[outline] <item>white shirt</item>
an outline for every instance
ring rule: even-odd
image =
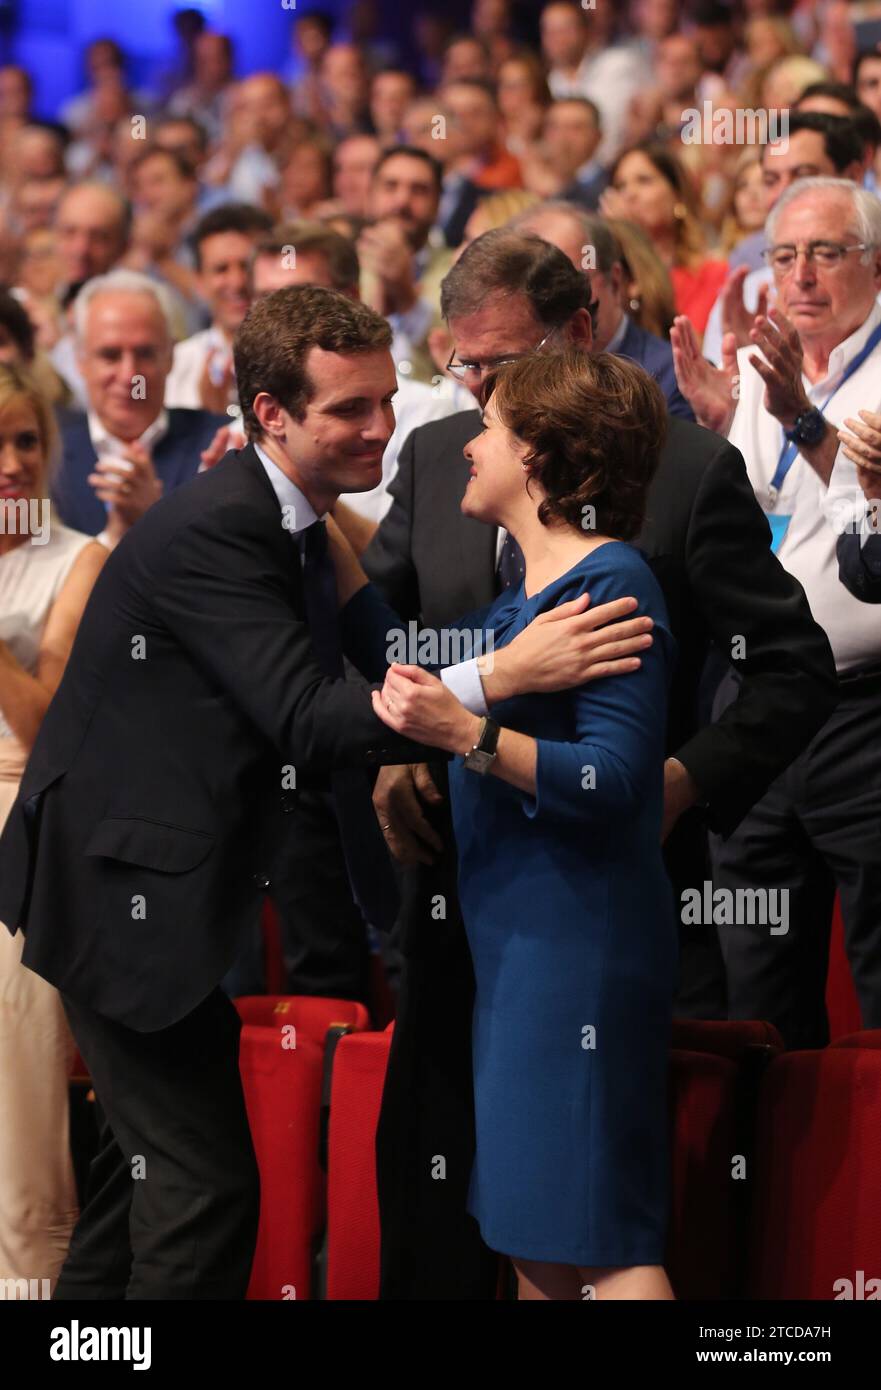
[[[166,381],[164,401],[166,407],[178,407],[194,409],[202,409],[201,382],[206,363],[212,355],[216,355],[219,366],[232,357],[232,347],[218,327],[212,325],[210,328],[200,331],[177,343],[174,348],[172,367]]]
[[[112,435],[92,408],[87,411],[87,419],[90,438],[98,459],[106,455],[122,458],[132,442],[122,441]],[[163,407],[157,416],[146,429],[136,442],[149,453],[168,432],[169,418],[167,410]]]
[[[259,445],[255,444],[255,450],[266,472],[286,519],[285,528],[295,537],[305,530],[319,518],[311,504],[302,492],[280,468],[273,462]],[[475,658],[441,671],[441,679],[471,713],[482,715],[488,713]]]
[[[768,490],[776,469],[784,440],[780,423],[763,408],[764,383],[747,359],[756,349],[751,346],[739,350],[740,396],[728,440],[744,454],[747,471],[759,501],[766,511],[792,517],[777,552],[781,564],[803,585],[814,617],[829,637],[839,673],[858,669],[881,662],[881,626],[876,608],[853,597],[839,581],[836,551],[837,533],[827,514],[828,492],[809,462],[797,454],[772,507]],[[881,409],[881,343],[833,397],[824,413],[830,425],[837,427],[860,409]],[[831,352],[826,380],[813,384],[804,378],[804,387],[813,405],[822,405],[842,378],[846,366],[857,355],[881,319],[881,307],[876,303],[860,328]]]
[[[707,322],[702,345],[703,356],[717,365],[721,364],[721,350],[723,334],[722,303],[723,288],[713,305]],[[743,283],[743,298],[746,309],[752,313],[756,313],[760,288],[773,284],[773,273],[770,267],[763,267],[749,272]],[[773,306],[776,296],[772,293],[769,297],[769,305]]]
[[[398,389],[394,400],[395,428],[383,456],[381,482],[368,492],[344,494],[340,499],[351,509],[367,519],[379,523],[391,507],[391,499],[388,489],[398,470],[398,454],[409,434],[419,426],[455,414],[463,408],[457,383],[438,374],[438,382],[433,386],[398,375]],[[473,399],[468,392],[468,404],[473,406]]]

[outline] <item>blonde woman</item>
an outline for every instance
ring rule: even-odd
[[[607,224],[622,250],[622,259],[625,271],[625,281],[622,292],[622,307],[641,328],[667,340],[675,315],[673,288],[669,273],[645,231],[635,223],[626,219],[606,218]]]
[[[50,469],[58,452],[53,411],[31,378],[18,366],[0,363],[0,829],[14,803],[24,767],[53,694],[59,684],[88,595],[108,552],[90,537],[68,530],[51,513],[48,498]],[[57,992],[21,964],[22,935],[12,936],[0,923],[0,1278],[56,1281],[78,1211],[68,1140],[68,1079],[74,1046]]]

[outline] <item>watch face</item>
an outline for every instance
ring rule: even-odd
[[[825,431],[825,421],[819,410],[812,410],[811,412],[807,412],[797,427],[796,436],[802,442],[808,445],[818,443]]]
[[[471,770],[483,774],[487,772],[495,758],[495,753],[490,753],[482,751],[478,749],[473,749],[464,757],[464,765]]]

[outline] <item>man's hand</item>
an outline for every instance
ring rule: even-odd
[[[426,764],[384,766],[380,769],[373,793],[373,803],[381,829],[390,852],[402,865],[432,864],[443,848],[443,842],[424,815],[423,806],[440,804],[444,799],[434,783]]]
[[[163,485],[156,473],[149,455],[141,445],[135,442],[129,445],[121,459],[108,456],[98,460],[88,480],[98,498],[108,506],[107,537],[116,543],[138,519],[163,495]]]
[[[418,300],[418,291],[415,283],[413,253],[402,225],[394,219],[389,219],[364,228],[358,239],[357,248],[362,268],[375,279],[377,290],[371,307],[383,314],[408,312]]]
[[[539,616],[511,642],[490,657],[477,658],[487,703],[493,704],[517,694],[548,692],[578,687],[588,681],[637,670],[641,664],[638,653],[651,646],[653,621],[647,617],[630,617],[638,606],[636,598],[626,597],[589,609],[590,595],[586,593]]]
[[[235,389],[235,375],[232,355],[213,350],[204,363],[200,379],[199,391],[202,408],[217,414],[225,414]]]
[[[868,501],[873,502],[881,497],[881,412],[859,410],[859,419],[846,418],[843,427],[837,433],[843,454],[856,465],[859,484]]]
[[[201,472],[214,467],[224,456],[230,450],[243,448],[246,442],[243,431],[238,425],[220,426],[208,447],[201,452]]]
[[[685,767],[675,757],[666,759],[664,766],[664,803],[661,842],[664,843],[676,824],[680,816],[699,799],[700,791]]]
[[[733,333],[737,349],[748,346],[754,321],[757,316],[765,316],[768,310],[769,286],[764,285],[759,289],[757,307],[755,313],[750,312],[745,305],[744,296],[744,283],[750,271],[748,266],[740,266],[733,271],[723,288],[721,297],[722,335]]]
[[[792,429],[798,416],[812,408],[803,383],[803,351],[799,335],[792,324],[781,311],[774,309],[766,316],[757,316],[749,335],[750,342],[761,349],[763,357],[753,354],[747,359],[765,382],[764,406],[766,410],[778,420],[785,429]]]
[[[670,334],[675,374],[681,392],[692,406],[698,423],[723,435],[727,434],[735,413],[738,393],[737,347],[735,334],[726,334],[722,340],[722,367],[717,369],[702,355],[695,331],[688,317],[680,315],[675,318]]]

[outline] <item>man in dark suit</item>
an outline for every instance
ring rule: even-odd
[[[577,268],[588,274],[594,298],[594,350],[612,352],[636,362],[654,377],[665,394],[669,413],[694,422],[694,411],[679,389],[674,370],[671,346],[668,342],[642,328],[624,309],[625,273],[620,245],[603,217],[597,213],[585,211],[569,202],[551,201],[519,216],[510,224],[517,230],[534,233],[564,252]]]
[[[85,1202],[55,1298],[242,1298],[247,1286],[257,1227],[259,1186],[238,1071],[238,1015],[217,985],[235,958],[267,879],[279,822],[301,789],[329,783],[353,891],[370,921],[380,909],[390,869],[370,802],[367,770],[389,761],[425,758],[431,751],[391,735],[373,713],[367,689],[344,681],[337,590],[322,518],[340,493],[375,487],[394,420],[391,403],[396,387],[389,326],[377,314],[335,292],[292,286],[255,304],[236,337],[236,373],[250,445],[152,506],[111,556],[87,606],[63,681],[47,713],[0,843],[0,920],[25,932],[24,964],[57,987],[106,1119]],[[499,655],[488,690],[565,689],[583,679],[583,613],[539,626]]]
[[[726,835],[823,723],[836,701],[834,670],[826,637],[812,620],[803,592],[771,554],[769,533],[738,452],[718,436],[671,416],[668,439],[649,496],[647,520],[639,541],[664,591],[679,655],[671,694],[665,786],[665,828],[668,867],[675,893],[706,878],[705,824]],[[405,966],[377,1141],[382,1236],[382,1296],[388,1298],[492,1298],[497,1266],[465,1208],[473,1151],[470,1040],[473,977],[456,895],[456,867],[441,768],[433,768],[442,790],[433,792],[424,769],[381,773],[374,796],[389,845],[412,867],[405,872],[402,944]],[[459,507],[470,467],[461,450],[482,428],[477,410],[421,427],[405,443],[391,491],[395,502],[362,560],[370,576],[400,613],[435,626],[490,601],[517,568],[508,539],[462,516]],[[591,345],[590,285],[563,254],[537,238],[503,230],[476,239],[444,282],[443,306],[455,345],[460,377],[477,392],[489,368],[510,357],[562,343]],[[682,941],[685,972],[680,1008],[700,1018],[726,1016],[718,941]],[[738,666],[742,681],[739,697],[714,726],[698,727],[698,686],[712,642]],[[447,905],[445,922],[431,911],[439,893]],[[437,1154],[446,1157],[445,1181],[435,1180]]]
[[[167,293],[158,283],[134,271],[118,270],[90,280],[77,297],[75,315],[78,361],[87,393],[88,411],[58,410],[63,452],[61,465],[53,487],[53,500],[63,521],[72,528],[98,537],[111,548],[157,499],[194,475],[199,468],[201,453],[229,418],[203,410],[164,409],[165,381],[171,366],[173,342]]]

